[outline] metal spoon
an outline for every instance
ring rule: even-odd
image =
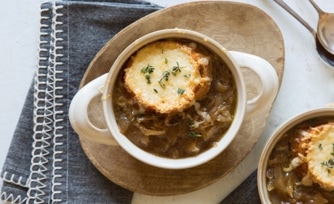
[[[314,1],[315,0],[309,0],[310,4],[311,3],[318,13],[319,17],[317,30],[318,36],[320,42],[326,50],[332,54],[334,54],[334,13],[327,13],[325,12],[321,9],[318,6]]]
[[[324,46],[319,39],[320,37],[314,29],[304,20],[289,6],[282,0],[274,0],[274,1],[289,13],[303,25],[304,25],[307,30],[309,30],[315,39],[316,44],[316,48],[322,60],[329,65],[333,67],[334,67],[334,54],[327,50],[327,47],[324,47]],[[315,4],[314,4],[313,0],[309,0],[312,4],[314,7],[319,9],[317,5]],[[327,14],[320,10],[323,14],[321,14],[318,12],[320,17],[321,16]],[[319,18],[319,23],[323,26],[323,22]],[[333,45],[334,41],[334,40],[332,40],[332,43],[327,43]],[[329,30],[333,31],[332,26]],[[333,36],[330,38],[326,38],[329,39],[334,39],[333,38]],[[325,21],[324,22],[328,22],[328,19]],[[318,32],[319,30],[319,25],[318,26]],[[331,22],[334,20],[330,20]],[[332,19],[332,18],[333,17],[329,18]],[[328,33],[327,30],[326,33]],[[323,27],[321,28],[324,29]]]

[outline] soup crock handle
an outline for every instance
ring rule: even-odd
[[[104,74],[85,85],[84,87],[79,90],[72,100],[69,110],[69,119],[72,127],[80,136],[95,142],[111,145],[118,145],[111,134],[108,129],[102,129],[95,126],[90,122],[88,114],[88,107],[93,98],[98,96],[102,96],[100,90],[103,86],[107,78],[107,74]]]
[[[267,61],[260,57],[253,55],[245,53],[234,51],[229,51],[229,52],[235,60],[237,64],[241,67],[250,69],[255,72],[258,76],[261,82],[261,89],[259,94],[254,98],[247,101],[246,116],[247,118],[255,116],[258,112],[260,110],[267,107],[272,103],[276,96],[278,91],[279,85],[278,77],[276,72],[272,65]]]

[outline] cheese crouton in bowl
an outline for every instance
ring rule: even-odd
[[[258,183],[259,193],[262,203],[334,203],[333,193],[334,187],[334,108],[323,108],[306,112],[296,116],[286,122],[271,136],[264,149],[261,156],[258,168]]]

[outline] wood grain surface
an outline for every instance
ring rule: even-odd
[[[183,4],[160,10],[141,19],[130,25],[112,38],[97,54],[89,66],[81,82],[80,88],[98,76],[108,72],[113,62],[122,50],[136,39],[148,33],[156,30],[175,27],[194,30],[212,37],[229,50],[240,51],[257,55],[265,59],[273,65],[281,83],[284,67],[284,45],[282,35],[278,27],[268,15],[258,8],[248,4],[225,1],[204,1]],[[110,146],[99,144],[80,138],[82,147],[87,156],[102,174],[115,183],[129,190],[144,194],[161,196],[176,195],[194,191],[207,186],[224,177],[247,156],[258,140],[265,126],[272,104],[269,104],[260,111],[256,117],[244,121],[239,133],[229,147],[214,159],[202,165],[193,168],[181,170],[172,170],[156,168],[143,163],[135,159],[128,154],[119,146]],[[98,97],[91,102],[89,109],[91,122],[101,128],[105,127],[100,101]],[[250,99],[257,94],[261,87],[256,75],[243,68],[243,72],[247,87],[247,94]]]

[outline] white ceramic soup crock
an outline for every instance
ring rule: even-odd
[[[271,202],[269,194],[267,190],[266,172],[267,170],[268,160],[272,151],[277,143],[282,137],[285,133],[298,125],[309,120],[314,119],[321,119],[329,117],[329,118],[334,119],[334,105],[333,107],[323,108],[308,111],[297,115],[289,119],[275,130],[275,131],[269,138],[263,150],[259,161],[258,168],[257,178],[258,188],[259,195],[262,203],[266,204],[270,204]]]
[[[108,74],[102,75],[86,85],[75,95],[70,105],[69,116],[72,127],[80,136],[96,142],[111,145],[119,145],[128,153],[139,160],[153,166],[170,169],[181,169],[193,167],[204,163],[212,159],[224,150],[231,142],[236,135],[245,117],[251,117],[263,106],[273,101],[276,95],[278,88],[278,78],[275,69],[265,60],[257,56],[244,53],[228,51],[219,43],[206,35],[194,31],[176,28],[160,30],[147,34],[130,44],[117,58],[113,64]],[[149,43],[159,40],[169,38],[175,38],[191,40],[204,46],[223,60],[232,72],[237,89],[237,104],[234,119],[229,129],[216,145],[208,150],[196,156],[178,159],[173,159],[160,157],[147,152],[134,145],[128,138],[120,133],[115,118],[112,103],[113,98],[112,94],[115,81],[120,70],[125,62],[138,50]],[[92,99],[100,94],[101,87],[103,87],[103,93],[101,98],[104,116],[108,129],[100,129],[94,126],[90,121],[87,112],[88,105]],[[241,71],[240,67],[248,68],[254,71],[259,77],[262,84],[262,88],[258,96],[252,99],[247,101],[247,96],[245,83]]]

